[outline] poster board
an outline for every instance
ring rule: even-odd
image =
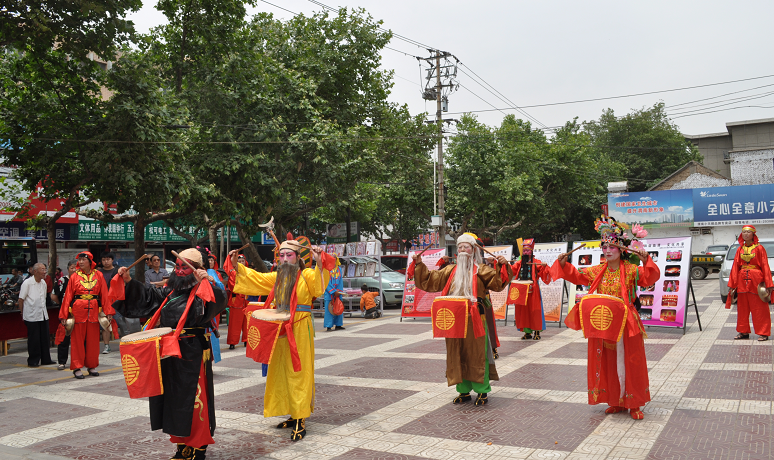
[[[431,317],[431,308],[433,301],[440,293],[430,293],[416,289],[414,280],[409,280],[406,275],[404,286],[403,301],[401,307],[401,317]],[[422,256],[422,260],[429,270],[433,271],[437,269],[437,261],[446,254],[446,248],[439,248],[437,249],[427,249]],[[407,260],[407,269],[413,259],[413,256],[422,251],[410,251]]]
[[[637,291],[641,304],[640,317],[645,326],[675,327],[684,328],[687,309],[691,256],[691,237],[674,237],[670,238],[656,238],[640,240],[661,272],[661,276],[654,286],[638,287]],[[599,241],[585,242],[587,246],[572,254],[573,263],[578,269],[599,264],[602,254]],[[570,305],[572,306],[584,295],[588,292],[588,285],[579,290],[574,286],[570,286]],[[575,248],[583,242],[575,242]]]
[[[550,283],[546,284],[539,280],[539,286],[542,299],[544,313],[546,322],[560,322],[564,290],[564,282],[561,280],[554,280]],[[568,242],[556,242],[554,243],[536,243],[533,252],[534,257],[544,263],[551,267],[560,254],[567,252]]]
[[[490,291],[490,300],[492,304],[495,319],[504,320],[506,319],[507,307],[506,303],[508,295],[509,287],[499,292]],[[502,255],[509,261],[512,259],[513,252],[513,248],[512,244],[507,246],[489,246],[485,248],[490,252],[497,256]],[[484,253],[484,255],[487,260],[492,259],[491,255]]]

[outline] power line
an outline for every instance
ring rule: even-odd
[[[701,88],[728,84],[774,77],[774,74],[762,76],[721,82],[677,88],[624,95],[604,97],[551,103],[506,107],[495,109],[474,110],[462,112],[452,112],[448,114],[474,113],[489,112],[497,110],[518,110],[526,108],[531,108],[573,104],[598,101],[634,97],[645,95],[673,92]]]
[[[545,127],[547,126],[529,114],[520,107],[519,107],[482,78],[474,71],[468,66],[462,62],[460,62],[460,65],[465,67],[479,79],[494,90],[498,94],[503,97],[495,96],[499,99],[513,106],[521,113],[539,125],[540,126]],[[471,76],[462,70],[461,71],[470,77]],[[480,83],[479,84],[489,91],[485,86]]]

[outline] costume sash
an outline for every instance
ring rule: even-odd
[[[471,302],[469,312],[473,327],[474,337],[479,338],[485,334],[485,330],[478,309],[478,301],[474,302]],[[458,266],[455,265],[451,272],[446,284],[440,296],[448,296],[448,294]],[[478,267],[475,263],[473,266],[472,281],[472,296],[477,299],[477,273]]]

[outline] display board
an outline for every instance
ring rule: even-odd
[[[661,271],[661,276],[655,285],[637,288],[641,304],[640,317],[644,325],[684,328],[687,306],[691,256],[691,237],[676,237],[672,238],[641,239],[644,247]],[[585,247],[572,254],[573,264],[579,269],[601,263],[602,255],[599,241],[574,242],[573,249],[585,242]],[[588,293],[588,285],[578,289],[571,285],[570,290],[570,304],[574,305],[584,295]]]
[[[433,301],[440,293],[430,293],[416,289],[414,280],[409,280],[407,275],[404,284],[403,302],[401,308],[401,317],[431,317],[431,308]],[[438,269],[437,266],[438,260],[446,254],[446,249],[442,248],[436,249],[427,249],[422,255],[422,260],[429,270],[433,271]],[[408,255],[407,266],[412,262],[413,256],[422,251],[410,251]]]
[[[543,309],[546,322],[559,322],[561,318],[562,305],[564,289],[563,288],[563,280],[554,280],[550,283],[546,284],[539,280],[539,286],[542,299]],[[550,268],[553,264],[560,254],[567,252],[568,242],[557,242],[555,243],[536,243],[533,252],[534,257],[542,262],[546,263]]]
[[[495,319],[499,319],[503,320],[506,319],[507,306],[506,303],[509,289],[506,288],[499,292],[490,291],[490,300],[492,304]],[[513,248],[512,244],[507,246],[489,246],[485,248],[490,252],[497,256],[501,255],[505,257],[509,262],[512,258],[513,252]],[[484,253],[484,256],[488,259],[492,259],[491,255]]]

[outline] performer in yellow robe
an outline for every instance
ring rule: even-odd
[[[290,319],[301,369],[298,373],[294,371],[292,352],[287,335],[281,335],[274,350],[268,370],[264,400],[264,417],[291,415],[289,419],[279,424],[277,428],[292,428],[291,441],[302,440],[306,433],[304,419],[310,416],[314,409],[315,388],[314,381],[314,331],[311,307],[314,298],[322,296],[330,278],[330,271],[324,268],[336,263],[334,259],[315,246],[312,250],[317,265],[315,269],[307,268],[299,253],[306,249],[294,240],[287,240],[280,245],[278,271],[269,273],[260,273],[237,263],[237,251],[231,251],[232,264],[237,270],[233,293],[266,297],[274,289],[274,306],[281,311],[291,311],[291,301],[295,302],[295,315]],[[295,299],[292,293],[292,286],[296,286]]]

